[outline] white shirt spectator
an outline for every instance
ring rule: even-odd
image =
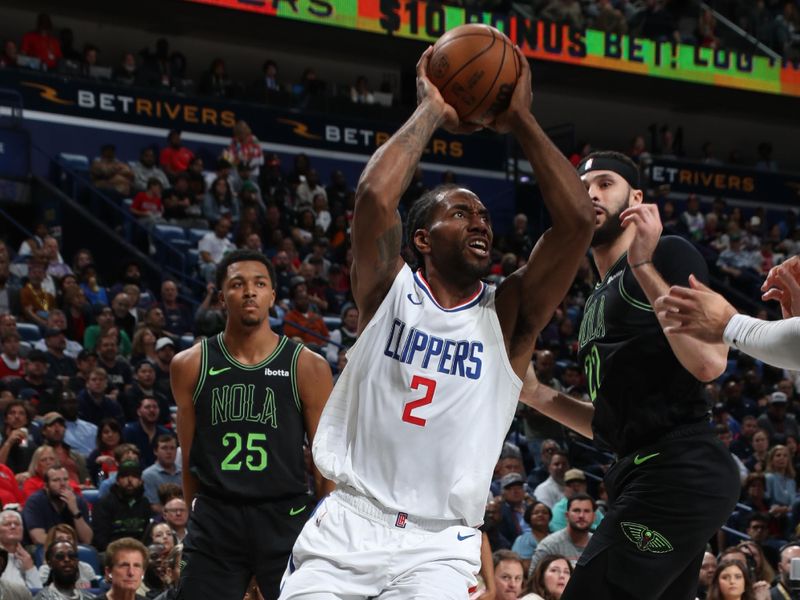
[[[206,252],[211,256],[212,260],[215,264],[219,263],[225,254],[236,249],[235,245],[226,237],[220,238],[216,236],[215,232],[211,231],[203,236],[198,243],[198,249],[202,252]]]
[[[552,510],[553,506],[562,498],[564,497],[564,486],[557,483],[550,475],[546,480],[535,488],[534,493],[535,498],[546,505]]]

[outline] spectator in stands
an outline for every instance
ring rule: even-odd
[[[171,332],[166,329],[166,318],[162,310],[158,304],[154,304],[148,308],[144,315],[143,325],[151,330],[156,337],[156,343],[163,337],[167,337],[174,340],[178,337],[175,333]]]
[[[43,262],[36,260],[31,260],[28,267],[27,282],[20,291],[19,298],[22,316],[27,322],[39,325],[41,327],[46,327],[46,320],[48,311],[56,307],[56,303],[54,295],[42,288],[46,272],[46,266]]]
[[[569,469],[564,475],[564,480],[565,486],[564,490],[565,496],[552,507],[552,517],[549,523],[549,531],[554,532],[564,528],[567,524],[566,514],[568,500],[577,494],[587,494],[587,486],[586,477],[583,471],[579,469]],[[601,510],[596,510],[594,520],[590,529],[595,530],[602,520],[604,516]]]
[[[52,22],[50,16],[45,13],[40,13],[37,17],[36,27],[35,30],[28,32],[22,37],[21,53],[27,56],[38,58],[48,70],[54,70],[57,65],[58,61],[62,56],[61,48],[59,40],[54,35]]]
[[[48,313],[45,331],[52,330],[63,332],[66,338],[67,332],[67,321],[65,313],[59,309],[51,309]],[[65,346],[63,350],[63,354],[71,359],[75,359],[84,348],[79,343],[70,339],[65,339]],[[34,349],[48,352],[48,346],[45,338],[36,341],[33,345]]]
[[[123,436],[124,442],[133,444],[139,449],[142,465],[146,468],[155,463],[155,455],[153,449],[153,443],[159,435],[169,434],[168,430],[159,424],[159,403],[153,398],[143,397],[137,409],[137,420],[126,424],[124,429]]]
[[[278,79],[278,64],[273,60],[266,60],[262,67],[262,76],[254,87],[256,100],[269,102],[270,93],[280,92],[282,87]]]
[[[99,483],[98,489],[98,493],[101,498],[108,494],[112,486],[116,481],[118,465],[128,461],[132,461],[141,462],[141,457],[139,449],[136,445],[128,443],[120,443],[114,448],[113,453],[114,463],[113,470],[109,471],[108,475],[104,480]]]
[[[782,444],[773,445],[768,454],[765,471],[767,487],[766,494],[772,503],[771,513],[777,516],[790,515],[797,491],[795,479],[796,474],[790,460],[788,449]]]
[[[552,554],[561,554],[574,566],[580,556],[587,545],[592,535],[590,529],[594,519],[595,503],[591,497],[585,494],[574,495],[568,502],[567,517],[567,527],[544,538],[538,545],[531,560],[529,575],[535,570],[538,563],[546,556]]]
[[[49,412],[42,418],[41,436],[45,444],[54,450],[58,464],[67,471],[71,481],[79,485],[86,481],[89,477],[85,457],[75,450],[65,441],[66,427],[66,420],[59,412]]]
[[[325,88],[325,83],[318,79],[316,71],[310,67],[303,70],[300,81],[292,87],[292,92],[295,98],[295,103],[297,108],[304,109],[308,107],[312,100],[324,94]]]
[[[145,191],[141,191],[136,194],[130,207],[130,212],[143,224],[147,226],[158,223],[166,222],[163,216],[164,210],[164,206],[162,200],[162,194],[163,190],[162,185],[158,178],[152,178],[147,181],[147,187]]]
[[[551,533],[549,526],[552,516],[552,511],[547,505],[541,502],[536,501],[527,505],[524,516],[526,522],[530,525],[530,530],[523,533],[517,537],[512,546],[512,550],[522,558],[526,574],[530,565],[530,560],[539,542]]]
[[[796,439],[800,438],[800,427],[797,422],[795,415],[787,413],[788,406],[786,393],[777,391],[770,394],[766,413],[758,417],[758,426],[769,434],[770,445],[785,443],[787,436],[791,436]]]
[[[174,179],[177,174],[181,172],[185,172],[194,156],[194,153],[186,147],[182,145],[181,138],[181,132],[178,130],[171,130],[167,137],[167,146],[160,151],[159,164],[170,179]]]
[[[7,39],[3,43],[3,52],[0,56],[0,68],[9,68],[13,69],[17,68],[18,49],[15,41]]]
[[[141,584],[148,565],[148,550],[142,543],[132,538],[122,538],[108,545],[105,556],[105,578],[110,584],[110,590],[96,597],[95,600],[108,600],[141,598],[136,592]]]
[[[535,488],[534,495],[538,500],[544,503],[551,508],[564,496],[564,476],[569,467],[569,460],[567,454],[560,450],[552,453],[548,469],[549,477]]]
[[[215,281],[216,275],[216,267],[219,262],[226,253],[234,250],[235,246],[227,237],[232,228],[232,222],[230,216],[222,215],[215,223],[213,231],[207,233],[198,241],[198,248],[200,256],[199,270],[207,282],[211,282]]]
[[[183,227],[197,227],[206,228],[208,223],[202,216],[202,203],[197,201],[196,195],[191,189],[188,171],[176,174],[173,187],[165,191],[163,195],[164,211],[163,216],[170,223]]]
[[[355,305],[349,304],[342,309],[341,316],[341,323],[340,327],[330,332],[330,342],[326,347],[326,357],[331,365],[335,365],[338,361],[338,355],[341,348],[348,349],[353,346],[358,336],[358,321],[359,313],[358,309]]]
[[[697,600],[706,600],[708,591],[718,564],[715,555],[710,552],[704,552],[699,574],[698,581]]]
[[[206,287],[206,294],[195,315],[195,331],[198,336],[210,337],[224,330],[225,318],[224,306],[221,302],[214,283],[208,283]]]
[[[30,426],[30,418],[23,401],[15,399],[7,403],[4,410],[4,423],[0,449],[0,462],[10,468],[15,474],[25,472],[29,467],[36,445]]]
[[[155,345],[157,338],[152,329],[146,326],[138,327],[133,337],[131,357],[131,362],[135,364],[144,359],[147,359],[155,363],[156,357]]]
[[[34,600],[62,600],[66,598],[73,600],[93,600],[93,595],[78,586],[84,571],[80,568],[84,563],[79,564],[77,546],[70,541],[56,541],[45,548],[45,562],[48,568],[49,576],[47,580],[48,585],[37,594]]]
[[[734,232],[729,235],[730,243],[730,248],[721,252],[717,261],[717,265],[722,272],[728,276],[732,285],[753,297],[758,297],[761,280],[759,272],[760,266],[760,259],[752,252],[745,249],[742,242],[742,233]]]
[[[72,272],[69,266],[64,262],[59,250],[59,244],[57,239],[49,235],[44,238],[42,248],[47,265],[46,273],[53,278],[60,279]]]
[[[628,31],[628,24],[623,13],[619,9],[614,6],[610,0],[597,0],[594,4],[594,12],[592,24],[592,28],[602,31],[619,35],[625,35]]]
[[[112,75],[113,80],[117,83],[124,85],[133,85],[137,80],[139,74],[134,54],[130,52],[125,52],[119,66],[114,68]],[[143,186],[138,189],[144,189],[144,184],[148,176],[142,182]],[[136,170],[134,166],[134,172]]]
[[[523,591],[525,595],[521,596],[519,600],[560,600],[560,599],[573,571],[573,565],[563,556],[556,554],[544,557],[539,563],[531,575],[527,585]]]
[[[771,582],[775,577],[775,569],[778,565],[780,558],[778,549],[769,545],[767,541],[768,537],[765,515],[753,515],[746,531],[751,539],[740,542],[738,546],[747,557],[751,557],[754,562],[754,574],[756,580]]]
[[[93,322],[93,314],[92,309],[85,294],[81,288],[76,285],[66,290],[64,294],[63,303],[63,307],[67,321],[66,334],[69,340],[83,341],[87,327]]]
[[[298,338],[307,344],[312,344],[317,346],[324,345],[329,337],[329,332],[322,317],[311,310],[307,285],[303,279],[293,285],[291,291],[291,309],[286,314],[284,320],[284,334],[291,338]],[[302,330],[295,325],[301,326]]]
[[[178,541],[182,543],[186,535],[186,526],[188,519],[188,512],[186,502],[180,497],[175,497],[164,503],[163,513],[165,522],[169,524]]]
[[[114,390],[119,394],[123,394],[132,382],[132,371],[130,365],[119,353],[119,345],[117,341],[117,336],[110,332],[99,339],[97,351],[98,357],[97,365],[105,369],[109,379],[110,393],[115,398]]]
[[[165,317],[167,330],[177,335],[187,335],[191,334],[193,324],[192,321],[192,316],[189,308],[178,300],[178,287],[175,281],[171,279],[166,279],[162,282],[161,289],[161,301],[159,305]]]
[[[150,180],[155,179],[161,183],[161,190],[169,188],[169,181],[163,170],[156,165],[156,154],[155,150],[151,145],[142,149],[140,155],[139,160],[131,165],[134,176],[133,185],[133,191],[138,192],[145,192],[150,186]]]
[[[240,215],[240,205],[238,199],[234,196],[229,179],[221,177],[219,177],[214,180],[204,198],[202,214],[204,218],[213,223],[218,222],[222,217],[226,217],[234,222],[238,222]]]
[[[46,328],[43,335],[46,348],[45,352],[49,363],[49,374],[61,380],[62,384],[66,384],[77,372],[77,367],[74,359],[66,354],[67,342],[65,335],[64,330],[56,328]]]
[[[260,169],[264,162],[263,152],[260,143],[253,133],[248,124],[244,120],[240,120],[235,123],[233,130],[233,137],[228,147],[223,156],[235,167],[242,163],[249,165],[251,169],[250,177],[253,181],[257,181],[260,173]]]
[[[769,448],[769,435],[764,429],[759,429],[753,435],[752,442],[753,454],[744,462],[750,472],[763,472],[765,471]]]
[[[33,410],[35,414],[42,414],[55,409],[57,400],[62,387],[59,381],[49,376],[49,364],[46,354],[34,349],[27,357],[25,365],[25,378],[13,380],[8,384],[8,388],[15,397],[26,400],[26,406]]]
[[[124,420],[123,412],[118,402],[106,394],[108,387],[108,375],[104,367],[93,367],[89,373],[85,388],[78,394],[79,414],[81,418],[99,427],[102,421],[109,418],[114,418],[121,422]]]
[[[229,98],[233,96],[234,85],[227,72],[225,61],[221,58],[215,58],[212,62],[209,69],[203,75],[198,86],[198,91],[200,94],[222,98]]]
[[[45,556],[50,548],[55,544],[62,542],[70,543],[74,548],[78,548],[79,542],[75,529],[68,525],[64,524],[58,524],[48,530],[44,546]],[[86,589],[92,587],[92,583],[100,577],[95,572],[92,566],[85,562],[80,561],[78,565],[78,579],[75,587],[79,589]],[[40,566],[39,571],[41,580],[46,583],[50,575],[50,566],[45,562]],[[62,600],[60,597],[53,600]]]
[[[42,588],[42,582],[31,555],[27,552],[22,542],[24,534],[23,522],[20,513],[14,510],[3,510],[0,514],[0,547],[8,553],[8,563],[2,574],[2,581],[23,585],[29,588]]]
[[[53,466],[45,471],[44,478],[45,488],[36,492],[30,496],[26,502],[23,513],[23,520],[28,530],[28,534],[32,542],[36,544],[44,544],[46,540],[46,532],[52,527],[60,523],[66,523],[75,528],[80,542],[86,544],[91,544],[93,532],[89,524],[89,513],[88,506],[83,498],[75,494],[69,484],[70,479],[66,469],[62,467]]]
[[[116,482],[111,486],[111,492],[94,505],[93,514],[94,546],[102,552],[109,543],[124,537],[141,538],[153,514],[144,492],[141,467],[137,461],[128,461],[121,464],[118,469]]]
[[[12,313],[19,314],[19,298],[20,286],[17,278],[10,273],[10,264],[7,257],[0,257],[0,314]]]
[[[132,305],[130,297],[124,292],[118,292],[113,298],[111,302],[111,308],[114,318],[114,326],[121,332],[125,332],[129,338],[133,337],[137,322],[135,316],[131,311]]]
[[[493,553],[494,575],[495,586],[496,592],[495,597],[499,600],[516,600],[520,596],[525,575],[521,559],[513,552],[509,550],[499,550]]]
[[[702,240],[705,223],[704,216],[700,211],[700,203],[698,197],[694,194],[690,194],[687,199],[687,203],[686,210],[679,216],[684,229],[693,241],[698,242]]]
[[[129,198],[134,175],[129,165],[116,158],[116,147],[112,144],[106,144],[101,147],[100,156],[93,161],[90,167],[90,173],[93,185],[102,191],[115,193],[122,198]]]
[[[100,282],[94,264],[87,264],[78,272],[81,288],[92,306],[101,305],[106,307],[109,303],[105,288]]]
[[[143,360],[135,365],[134,382],[121,398],[121,403],[125,416],[125,420],[128,422],[137,420],[137,411],[141,401],[145,397],[155,399],[158,404],[160,416],[158,422],[163,425],[168,425],[170,421],[170,402],[168,397],[155,388],[156,380],[156,372],[153,364],[147,360]]]
[[[62,393],[58,406],[58,412],[63,416],[66,430],[64,436],[64,440],[68,446],[83,457],[87,457],[95,447],[97,434],[97,425],[79,418],[78,414],[79,410],[79,406],[77,398],[73,392],[67,390]]]
[[[525,499],[524,478],[518,473],[509,473],[502,477],[500,484],[503,501],[501,505],[502,519],[500,527],[500,533],[513,544],[517,537],[530,529],[530,525],[524,518],[526,506]]]
[[[122,429],[119,421],[114,418],[104,418],[98,426],[95,447],[87,458],[87,466],[93,483],[96,487],[111,474],[117,471],[117,463],[114,457],[114,452],[122,441]]]
[[[730,443],[730,450],[740,458],[743,462],[750,458],[753,454],[752,439],[758,428],[757,420],[755,416],[751,415],[745,415],[741,421],[741,428],[740,435]]]
[[[33,454],[31,460],[22,488],[23,503],[26,502],[30,495],[44,488],[44,473],[51,467],[58,464],[55,452],[50,446],[44,445],[36,449]],[[71,481],[70,483],[76,493],[80,493],[80,489],[79,485]]]
[[[560,24],[565,24],[576,30],[581,30],[585,28],[585,21],[581,7],[577,0],[549,0],[545,6],[540,11],[539,15],[542,20],[548,21]]]
[[[169,483],[182,486],[182,472],[180,466],[176,463],[177,447],[177,441],[175,435],[169,434],[157,436],[153,444],[156,461],[143,472],[143,478],[145,495],[155,513],[160,514],[163,508],[159,502],[158,489],[162,484]]]
[[[317,170],[313,168],[309,168],[305,176],[305,179],[301,181],[296,190],[296,208],[299,209],[303,207],[311,208],[313,205],[313,198],[318,194],[322,194],[327,202],[327,193],[325,189],[321,184]]]
[[[350,95],[351,101],[355,104],[367,104],[371,105],[375,103],[375,98],[369,86],[367,76],[359,75],[356,80],[355,84],[350,89]]]
[[[79,70],[81,75],[85,77],[92,78],[97,77],[97,72],[94,68],[98,66],[98,57],[99,49],[94,45],[90,44],[86,44],[83,51],[82,58]]]
[[[176,353],[175,344],[169,337],[162,337],[157,340],[156,345],[156,361],[153,366],[156,372],[156,378],[155,389],[160,392],[169,399],[171,407],[174,403],[170,383],[170,364]]]
[[[3,334],[0,338],[0,380],[7,378],[20,378],[24,376],[25,372],[25,359],[20,356],[20,344],[21,336],[15,330]]]
[[[778,570],[779,577],[775,581],[771,591],[771,599],[781,600],[785,598],[791,598],[794,585],[790,578],[791,572],[791,564],[793,558],[800,558],[800,542],[794,541],[783,546],[780,551],[780,560]]]

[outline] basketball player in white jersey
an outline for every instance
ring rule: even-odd
[[[522,382],[539,333],[567,291],[591,239],[595,214],[575,170],[547,137],[530,112],[531,94],[530,72],[525,57],[517,50],[523,69],[509,108],[492,126],[501,133],[512,131],[533,167],[554,226],[540,238],[527,263],[495,289],[480,280],[489,273],[493,233],[486,208],[471,191],[451,184],[429,191],[413,205],[408,216],[408,241],[416,255],[419,271],[413,272],[400,256],[403,228],[396,208],[434,131],[439,127],[463,133],[475,128],[461,123],[425,75],[431,49],[426,50],[417,66],[418,107],[411,117],[371,158],[358,185],[352,231],[354,257],[352,288],[360,313],[360,337],[348,353],[348,363],[329,399],[314,440],[313,455],[320,472],[337,483],[337,489],[318,506],[296,542],[283,583],[281,600],[382,599],[466,599],[480,567],[481,523],[493,469],[514,414]]]

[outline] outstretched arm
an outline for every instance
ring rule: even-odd
[[[525,375],[519,401],[535,409],[545,415],[589,439],[594,438],[591,426],[594,413],[594,408],[592,404],[566,395],[540,383],[536,377],[533,366],[529,365]]]
[[[628,251],[628,262],[641,288],[645,294],[651,306],[655,305],[657,299],[667,293],[669,286],[652,262],[662,229],[658,208],[655,204],[639,204],[625,210],[620,216],[623,228],[636,227],[636,235]],[[687,335],[673,333],[667,336],[668,343],[681,364],[687,370],[697,379],[704,382],[711,381],[723,373],[727,365],[727,346],[720,341],[716,342],[703,341]],[[656,313],[663,330],[672,324],[664,315]]]
[[[459,123],[455,110],[444,102],[436,87],[427,79],[426,70],[432,48],[428,48],[417,63],[417,85],[418,105],[415,111],[399,130],[373,154],[360,178],[356,192],[352,229],[352,237],[354,261],[351,273],[352,287],[355,301],[359,308],[361,326],[369,321],[390,287],[395,276],[402,266],[400,254],[402,239],[402,224],[397,210],[400,198],[408,186],[424,150],[435,130],[442,125],[457,130]]]
[[[514,370],[522,379],[531,357],[537,335],[550,320],[554,311],[569,289],[582,258],[588,249],[594,227],[595,215],[587,192],[574,167],[550,140],[530,111],[532,94],[530,69],[524,55],[516,48],[522,71],[508,110],[498,118],[493,127],[500,132],[512,131],[533,169],[553,226],[541,236],[525,265],[503,282],[497,296],[497,311],[509,351],[509,356]]]

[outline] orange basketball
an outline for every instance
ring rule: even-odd
[[[511,41],[499,30],[485,24],[466,24],[450,30],[435,43],[430,59],[427,73],[430,80],[440,91],[445,101],[454,107],[460,119],[466,122],[484,125],[490,123],[507,108],[520,73],[519,61]]]

